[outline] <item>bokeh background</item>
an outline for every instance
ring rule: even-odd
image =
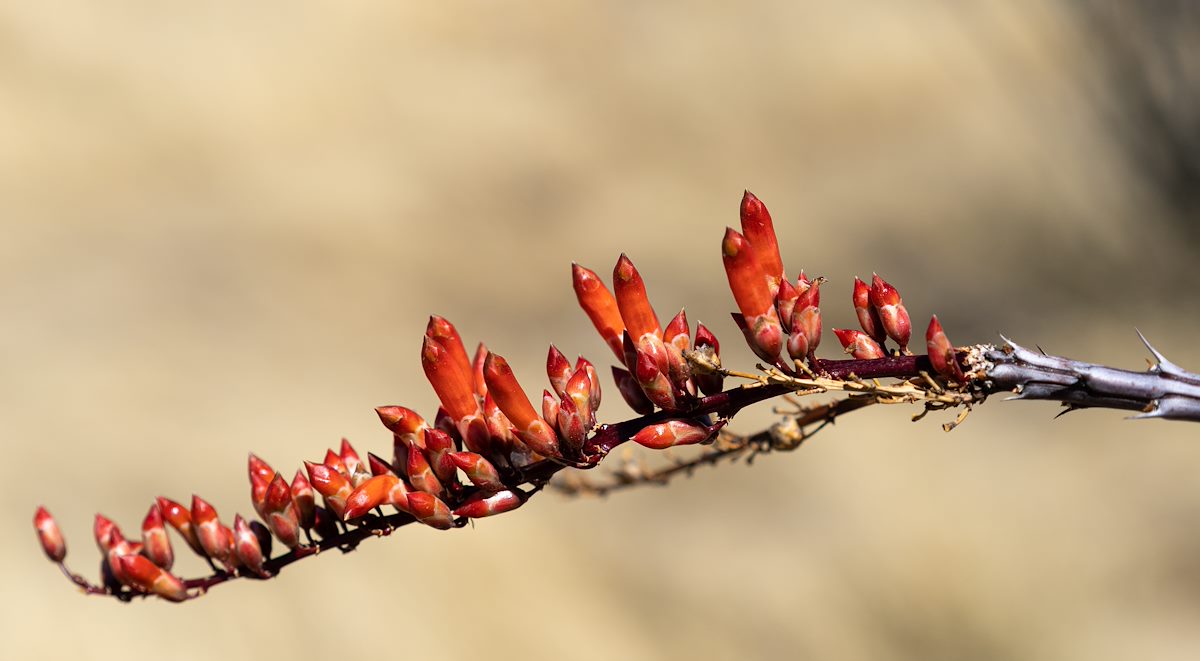
[[[899,286],[915,319],[937,312],[956,343],[996,340],[998,331],[1053,352],[1135,368],[1145,364],[1135,325],[1178,363],[1199,367],[1196,252],[1200,244],[1200,21],[1191,2],[913,3],[711,2],[168,3],[127,0],[101,3],[6,3],[0,14],[0,430],[7,466],[3,482],[0,641],[5,659],[350,657],[382,654],[421,658],[1192,659],[1200,652],[1200,435],[1193,424],[1123,421],[1121,412],[1081,412],[1053,421],[1054,405],[990,402],[951,435],[897,407],[851,416],[796,453],[703,472],[671,486],[589,501],[544,494],[517,513],[450,534],[410,529],[347,556],[332,554],[293,566],[271,584],[236,582],[184,607],[80,597],[41,556],[28,521],[38,503],[50,507],[66,531],[73,567],[95,574],[90,517],[99,509],[133,532],[154,495],[208,497],[226,517],[248,509],[244,457],[249,449],[290,470],[347,436],[363,451],[391,447],[371,407],[400,402],[431,413],[436,403],[420,372],[417,347],[428,314],[438,312],[507,357],[534,393],[548,342],[607,364],[607,351],[575,306],[567,274],[572,259],[605,273],[623,250],[640,266],[662,317],[683,306],[724,338],[728,364],[752,364],[733,326],[717,243],[748,186],[774,211],[788,270],[827,275],[826,327],[851,325],[850,278],[877,270]],[[751,432],[774,420],[767,407],[742,413],[734,427]],[[610,387],[605,420],[628,414]]]

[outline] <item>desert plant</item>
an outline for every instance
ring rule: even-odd
[[[213,505],[194,495],[189,507],[160,496],[151,505],[142,525],[141,541],[127,538],[110,519],[97,513],[93,535],[102,553],[100,582],[94,584],[65,567],[66,546],[58,526],[44,507],[33,519],[44,551],[82,591],[126,600],[149,595],[183,602],[233,578],[271,579],[292,562],[335,548],[348,552],[366,539],[385,536],[413,522],[443,531],[516,509],[548,486],[569,494],[602,494],[639,485],[658,484],[703,465],[792,450],[835,419],[872,405],[918,404],[917,420],[932,411],[957,410],[957,417],[942,426],[948,432],[994,393],[1014,392],[1017,399],[1059,400],[1067,411],[1095,407],[1134,410],[1137,417],[1200,421],[1200,377],[1172,364],[1146,342],[1157,363],[1144,373],[1122,370],[1034,352],[1005,339],[1002,345],[953,346],[935,315],[926,326],[924,355],[909,351],[913,323],[897,289],[876,274],[870,284],[856,278],[851,298],[862,330],[833,329],[848,359],[817,358],[822,336],[820,297],[824,279],[800,271],[794,285],[785,274],[770,213],[758,198],[747,191],[740,204],[741,232],[727,228],[721,244],[722,259],[738,312],[732,315],[750,348],[762,361],[752,373],[723,366],[718,339],[701,323],[693,330],[682,310],[663,326],[650,304],[644,281],[624,254],[615,266],[611,291],[592,270],[573,264],[571,279],[580,305],[617,358],[612,373],[618,394],[641,416],[621,422],[598,423],[602,384],[595,364],[582,357],[573,362],[552,345],[545,364],[551,388],[543,391],[539,409],[526,396],[506,360],[480,344],[472,361],[454,325],[439,316],[431,317],[421,347],[422,366],[442,405],[431,423],[406,406],[382,406],[375,411],[394,438],[390,460],[369,452],[365,461],[347,440],[318,462],[306,462],[291,480],[251,453],[248,468],[255,519],[234,515],[231,527],[222,521]],[[655,450],[696,445],[695,454],[654,472],[623,462],[602,482],[587,480],[581,472],[600,466],[615,448],[630,441]],[[725,425],[745,406],[775,398],[787,402],[786,416],[769,429],[752,434],[733,434]],[[181,579],[170,572],[175,557],[167,525],[213,568],[209,576]],[[809,406],[803,397],[833,393],[833,400]],[[288,548],[272,557],[273,542]]]

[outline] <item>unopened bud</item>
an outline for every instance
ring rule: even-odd
[[[869,360],[882,358],[886,355],[878,343],[861,331],[845,329],[833,329],[834,333],[838,338],[846,353],[859,360]]]
[[[65,541],[55,520],[44,507],[39,507],[35,514],[34,523],[42,548],[49,559],[54,562],[60,563],[64,560],[66,553]]]

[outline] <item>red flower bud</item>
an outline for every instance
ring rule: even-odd
[[[233,536],[231,530],[219,522],[216,510],[208,503],[194,494],[192,502],[191,514],[193,523],[196,527],[198,537],[201,545],[208,557],[221,563],[231,570],[234,566],[233,549]]]
[[[551,345],[547,357],[546,368],[549,381],[554,392],[561,398],[564,394],[567,382],[571,377],[573,371],[570,363],[566,356],[553,345]]]
[[[300,544],[300,533],[299,518],[289,484],[280,474],[276,473],[269,486],[264,509],[265,521],[269,529],[282,543],[290,548],[297,548]]]
[[[434,495],[439,495],[443,493],[443,486],[435,474],[424,452],[409,452],[407,470],[408,482],[416,489]]]
[[[613,365],[612,372],[618,391],[627,404],[638,414],[646,415],[654,411],[654,405],[646,396],[631,373]]]
[[[637,432],[632,438],[634,442],[652,449],[664,449],[669,447],[699,443],[711,437],[720,426],[709,426],[686,420],[669,420],[662,423],[650,425]]]
[[[471,518],[481,518],[507,512],[517,508],[524,502],[523,498],[515,492],[510,490],[504,490],[491,494],[479,494],[469,499],[453,511],[453,515]]]
[[[560,408],[559,400],[547,390],[543,390],[543,394],[541,410],[542,418],[548,421],[557,421],[559,416]]]
[[[56,563],[60,563],[64,560],[66,553],[65,541],[56,522],[47,510],[43,507],[39,507],[35,514],[34,523],[42,548],[49,559]]]
[[[740,216],[742,232],[755,251],[771,290],[773,298],[784,280],[783,266],[771,217],[766,207],[757,197],[747,190],[744,194],[740,207]]]
[[[625,327],[616,299],[594,272],[577,264],[572,264],[573,287],[579,303],[603,339],[607,343],[619,360],[623,361],[622,337]]]
[[[757,253],[747,238],[731,228],[727,228],[722,244],[722,257],[731,290],[740,311],[747,320],[773,311],[775,294],[771,292],[768,285],[766,272]]]
[[[296,509],[301,527],[308,530],[314,526],[315,506],[315,493],[303,470],[297,470],[290,485],[290,490]]]
[[[340,519],[346,506],[346,499],[353,490],[349,480],[336,470],[326,465],[304,461],[310,483],[316,492],[321,494],[327,508]]]
[[[935,314],[931,319],[926,335],[928,355],[935,370],[941,375],[959,383],[966,383],[966,378],[958,362],[955,349],[948,339]]]
[[[331,449],[328,449],[323,461],[324,465],[334,470],[349,481],[351,474],[340,455]]]
[[[377,407],[376,412],[385,426],[397,436],[409,443],[424,447],[423,431],[430,427],[421,416],[411,409],[400,406]]]
[[[899,292],[875,273],[869,295],[869,300],[878,313],[883,328],[887,335],[899,345],[902,352],[908,353],[907,347],[911,334],[911,323],[909,315],[902,302]]]
[[[98,513],[95,516],[93,529],[94,537],[101,552],[105,553],[117,542],[124,539],[119,527],[109,519]]]
[[[136,554],[117,557],[120,568],[119,573],[114,566],[114,572],[125,577],[128,583],[140,590],[154,594],[170,601],[179,602],[187,599],[186,589],[182,581],[173,575],[156,565],[147,558]]]
[[[786,332],[791,332],[791,328],[790,324],[795,306],[800,293],[788,280],[782,279],[779,288],[776,298],[776,306],[779,318]]]
[[[704,354],[708,354],[711,362],[719,362],[720,347],[719,342],[709,329],[699,322],[696,331],[695,344],[696,350]],[[711,395],[721,392],[723,388],[723,376],[717,372],[703,372],[693,371],[692,377],[699,389],[706,395]]]
[[[165,497],[158,497],[156,501],[164,520],[176,530],[195,553],[202,556],[207,556],[199,541],[197,533],[191,519],[191,512],[182,505]]]
[[[239,514],[235,516],[233,532],[234,536],[234,553],[240,564],[262,578],[268,578],[269,574],[264,570],[264,554],[257,536],[245,519]]]
[[[477,398],[483,398],[487,393],[486,383],[483,377],[483,364],[489,352],[485,345],[482,342],[478,344],[476,352],[472,362],[472,382],[473,390]]]
[[[357,472],[362,463],[361,459],[347,438],[342,438],[339,455],[348,472],[352,476]]]
[[[266,462],[251,452],[248,458],[248,472],[252,485],[257,477],[265,484],[269,484],[276,471]]]
[[[414,491],[408,494],[408,500],[409,512],[420,522],[438,529],[448,529],[454,526],[451,512],[446,504],[436,496],[423,492]]]
[[[482,456],[474,453],[466,452],[451,452],[448,457],[457,468],[462,470],[470,482],[484,491],[498,491],[505,488],[495,467]]]
[[[855,311],[861,327],[864,332],[878,343],[882,344],[886,339],[887,335],[883,328],[877,309],[870,304],[870,287],[856,276],[854,280],[853,301]]]
[[[503,414],[511,423],[517,436],[536,453],[549,457],[560,457],[557,438],[551,426],[537,414],[521,388],[506,360],[497,354],[491,352],[485,362],[484,374],[490,394]]]
[[[598,378],[596,370],[592,363],[580,355],[575,364],[575,370],[583,369],[586,371],[591,382],[590,390],[591,402],[591,407],[593,412],[597,411],[601,403],[601,385]]]
[[[151,506],[142,524],[142,536],[145,555],[158,566],[168,570],[172,567],[174,559],[173,550],[163,523],[163,518],[159,506],[156,504]]]
[[[834,333],[838,338],[844,349],[845,353],[852,355],[854,359],[863,360],[880,359],[886,355],[878,343],[862,332],[856,330],[840,329],[833,329]]]
[[[674,395],[674,390],[667,373],[660,366],[655,356],[655,338],[650,336],[645,344],[645,348],[639,347],[635,352],[636,359],[635,368],[633,373],[638,385],[645,394],[646,398],[657,406],[665,410],[675,410],[677,405]],[[665,347],[661,351],[665,357]]]

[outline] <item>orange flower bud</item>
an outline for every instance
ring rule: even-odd
[[[472,382],[473,390],[477,398],[482,398],[486,395],[487,391],[486,383],[483,377],[483,364],[489,351],[482,342],[478,344],[476,353],[472,362]]]
[[[771,217],[765,205],[755,196],[747,190],[744,194],[740,207],[740,216],[742,232],[757,254],[758,260],[762,266],[772,297],[776,295],[784,278],[783,266]]]
[[[411,409],[400,406],[377,407],[376,411],[384,426],[410,444],[414,444],[424,447],[423,431],[430,427],[421,416]]]
[[[327,449],[323,462],[324,465],[335,471],[348,480],[352,477],[348,468],[343,461],[340,455],[331,449]]]
[[[348,496],[344,513],[344,520],[351,520],[361,517],[373,509],[386,504],[395,506],[403,511],[407,511],[408,505],[408,496],[410,492],[404,482],[394,475],[379,475],[371,478],[359,486]]]
[[[172,567],[174,559],[173,550],[163,523],[163,518],[159,506],[155,503],[150,508],[142,524],[142,535],[144,552],[148,558],[158,566],[166,570]]]
[[[658,319],[648,300],[644,283],[636,268],[626,255],[622,253],[614,269],[613,280],[617,304],[627,332],[637,342],[643,335],[652,334],[661,339],[662,332]]]
[[[454,369],[460,373],[458,378],[472,384],[472,364],[466,352],[464,344],[456,328],[446,319],[437,315],[431,315],[424,335],[436,341],[445,349]]]
[[[517,436],[536,453],[549,457],[561,457],[556,436],[551,426],[537,414],[521,388],[506,360],[497,354],[491,352],[485,361],[484,374],[489,391],[502,413],[511,423]]]
[[[479,494],[469,499],[453,511],[453,515],[471,518],[482,518],[510,511],[522,505],[525,500],[517,493],[510,490],[504,490],[491,494]]]
[[[392,465],[388,463],[383,459],[373,453],[368,453],[368,464],[372,476],[391,474],[395,474]],[[407,465],[407,454],[405,460],[405,465]]]
[[[477,413],[478,409],[472,385],[472,376],[469,368],[464,371],[447,349],[436,340],[427,335],[424,340],[421,354],[422,366],[442,405],[452,420],[457,421]]]
[[[616,299],[594,272],[577,264],[572,264],[573,286],[579,303],[601,336],[620,361],[624,362],[622,344],[622,337],[625,327]]]
[[[758,254],[746,237],[731,228],[727,228],[722,244],[722,257],[730,287],[739,309],[746,320],[763,315],[774,308],[775,294],[769,290],[766,273]]]
[[[179,602],[187,600],[187,593],[183,581],[156,565],[147,558],[136,554],[122,556],[117,559],[120,567],[119,575],[123,575],[128,583],[140,590],[154,594],[170,601]]]
[[[936,372],[945,377],[959,383],[966,383],[966,378],[958,362],[955,349],[948,339],[935,314],[931,320],[926,332],[927,348],[930,360]]]
[[[66,553],[65,541],[56,522],[47,510],[40,505],[35,514],[34,523],[42,548],[49,559],[56,563],[60,563],[64,560]]]
[[[834,333],[838,338],[844,349],[845,353],[852,355],[854,359],[863,360],[879,359],[886,356],[881,347],[865,333],[856,330],[842,329],[833,329]]]

